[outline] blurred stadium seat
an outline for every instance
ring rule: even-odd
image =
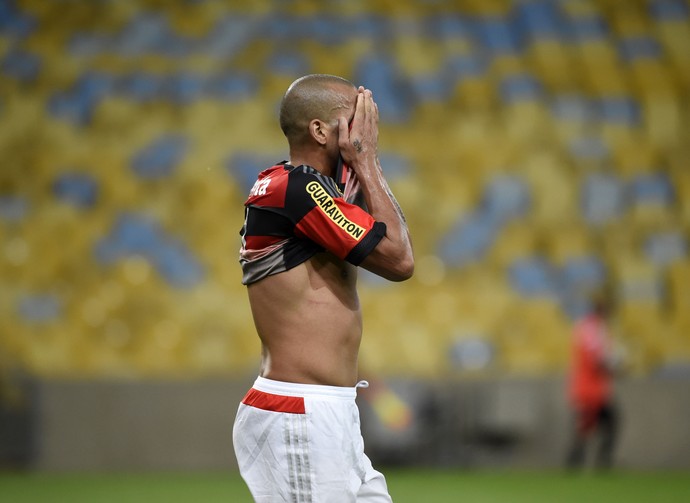
[[[182,373],[240,373],[255,368],[256,340],[237,265],[238,233],[243,217],[242,203],[258,172],[288,156],[275,114],[281,95],[295,78],[306,73],[336,73],[372,89],[380,109],[380,154],[383,167],[408,217],[421,262],[417,276],[399,292],[362,274],[362,297],[366,321],[363,361],[380,373],[430,375],[471,368],[478,354],[489,371],[563,372],[569,323],[586,308],[588,291],[607,286],[619,293],[621,336],[633,346],[640,372],[651,372],[669,362],[690,361],[690,279],[688,249],[690,226],[690,166],[687,133],[690,122],[690,5],[686,0],[578,1],[537,0],[450,2],[217,2],[205,0],[169,3],[151,0],[83,4],[8,0],[0,2],[0,239],[0,352],[11,354],[17,366],[42,375],[178,375]]]

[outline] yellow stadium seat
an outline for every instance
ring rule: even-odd
[[[513,261],[533,256],[537,250],[538,244],[538,235],[535,228],[523,221],[517,221],[509,223],[501,229],[489,253],[488,259],[497,266],[505,268]]]
[[[569,358],[570,336],[570,325],[555,301],[547,299],[524,300],[516,304],[510,314],[504,320],[499,341],[499,350],[503,353],[504,364],[510,372],[529,373],[561,372],[566,366]]]
[[[573,51],[562,42],[558,40],[536,40],[528,49],[527,55],[535,72],[543,83],[548,91],[552,93],[565,92],[573,92],[577,87],[576,83],[578,77],[575,73],[576,69]]]
[[[677,76],[682,84],[687,88],[690,83],[690,64],[687,57],[688,49],[690,46],[690,28],[686,20],[678,19],[680,20],[667,20],[658,22],[655,26],[658,38],[664,47],[664,51],[668,54],[669,59],[674,72]]]
[[[670,265],[667,271],[667,277],[670,301],[676,312],[690,312],[690,263],[687,261],[680,261]]]
[[[596,96],[617,95],[624,95],[629,94],[629,88],[621,65],[614,48],[608,41],[587,41],[578,45],[576,55],[578,66],[582,71],[583,82],[590,93]]]
[[[540,150],[530,155],[525,161],[522,172],[529,181],[532,191],[532,206],[530,214],[530,220],[540,227],[558,228],[578,219],[579,209],[578,187],[577,180],[566,160],[554,153],[547,150]]]
[[[652,95],[644,100],[643,103],[646,119],[645,124],[645,131],[651,143],[658,148],[666,150],[682,144],[684,140],[685,129],[684,128],[684,113],[681,107],[681,100],[679,100],[677,94],[670,92],[659,92]]]
[[[496,100],[495,89],[492,80],[487,76],[479,75],[481,76],[470,77],[463,79],[456,84],[453,90],[453,94],[450,102],[459,104],[463,109],[487,111],[493,106]]]
[[[593,254],[596,249],[594,245],[594,238],[589,230],[581,224],[573,224],[555,228],[545,235],[547,255],[556,265],[564,265],[568,259],[580,257],[585,257]]]

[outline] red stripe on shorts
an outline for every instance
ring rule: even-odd
[[[277,412],[300,414],[305,414],[304,398],[300,397],[295,397],[271,394],[251,388],[242,401],[243,404],[265,410]]]

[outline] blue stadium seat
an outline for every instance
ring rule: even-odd
[[[471,40],[474,33],[471,22],[467,18],[460,13],[454,12],[442,13],[444,14],[431,15],[428,20],[429,26],[432,36],[437,37],[442,41],[454,39]]]
[[[189,141],[185,136],[174,134],[164,134],[135,154],[131,161],[131,168],[140,178],[150,180],[166,177],[171,175],[178,164],[186,154]]]
[[[577,136],[570,139],[567,146],[570,155],[577,161],[590,162],[600,162],[608,159],[611,153],[608,145],[598,134],[591,133]]]
[[[508,272],[509,281],[514,290],[525,297],[556,297],[558,293],[558,285],[557,272],[549,262],[538,256],[519,259],[510,265]]]
[[[649,174],[641,174],[633,178],[629,184],[628,188],[632,204],[641,206],[646,205],[671,206],[675,198],[674,189],[671,181],[667,174],[663,172],[657,172]]]
[[[174,237],[167,234],[157,221],[148,216],[130,213],[124,213],[119,216],[108,235],[96,243],[94,253],[98,262],[104,265],[109,265],[130,256],[142,256],[151,262],[164,279],[172,286],[184,288],[194,286],[204,279],[205,271],[202,265],[185,243]]]
[[[584,181],[582,188],[581,204],[584,218],[591,225],[598,225],[608,223],[616,220],[622,216],[626,208],[625,193],[625,187],[622,181],[614,175],[609,173],[591,173]]]
[[[311,65],[306,55],[297,51],[284,48],[279,48],[268,58],[267,67],[273,74],[290,76],[296,78],[306,74],[311,73]]]
[[[259,82],[257,77],[246,72],[232,71],[213,74],[206,81],[206,85],[205,92],[207,96],[213,99],[225,101],[239,101],[249,99],[257,95],[259,87]]]
[[[604,41],[608,39],[609,35],[609,29],[606,20],[598,13],[592,13],[592,14],[576,16],[570,16],[566,24],[567,28],[566,33],[566,40],[577,43],[591,42],[596,41]]]
[[[159,242],[161,238],[161,229],[157,222],[150,217],[131,213],[121,213],[117,217],[108,235],[96,242],[94,249],[94,254],[97,261],[103,265],[111,264],[129,255],[151,256]]]
[[[37,28],[38,24],[37,20],[32,16],[18,9],[14,0],[5,0],[0,3],[0,33],[15,39],[22,39],[27,37]]]
[[[496,15],[480,16],[474,21],[478,40],[487,51],[494,56],[519,54],[522,50],[523,45],[517,23],[513,22],[510,18]]]
[[[149,12],[137,12],[124,28],[115,36],[113,51],[123,56],[132,57],[161,53],[164,50],[169,39],[168,35],[170,31],[169,22],[163,13]]]
[[[254,22],[255,27],[259,28],[260,32],[265,36],[280,44],[285,44],[289,41],[294,42],[305,35],[306,21],[305,17],[301,16],[297,16],[284,12],[276,11],[267,15],[258,17]]]
[[[442,239],[439,247],[438,254],[445,263],[452,267],[462,267],[480,260],[486,253],[492,245],[496,237],[498,230],[497,222],[484,212],[477,212],[462,216]]]
[[[520,177],[513,175],[500,175],[491,179],[486,186],[483,194],[481,206],[483,210],[489,218],[501,224],[510,219],[517,218],[524,216],[530,207],[531,201],[530,189],[526,182]]]
[[[411,162],[409,158],[401,154],[383,151],[379,153],[379,159],[387,180],[391,182],[412,175],[412,171]]]
[[[348,19],[337,15],[337,13],[324,12],[313,15],[306,18],[301,25],[299,30],[301,35],[325,45],[335,45],[343,43],[351,36],[348,30],[349,25]]]
[[[686,19],[690,16],[690,6],[682,0],[650,0],[648,3],[650,15],[657,21],[678,21]]]
[[[182,105],[187,105],[201,98],[204,94],[206,83],[206,79],[200,74],[186,71],[182,71],[169,76],[166,80],[164,88],[165,95],[173,104]]]
[[[607,268],[599,256],[589,255],[590,256],[573,257],[569,258],[558,271],[559,277],[559,296],[563,311],[572,319],[577,319],[589,311],[591,294],[601,289],[606,283],[608,279]]]
[[[160,99],[164,85],[164,78],[160,76],[144,71],[138,71],[123,75],[118,81],[117,88],[118,94],[135,101],[143,103],[155,101]]]
[[[193,287],[204,279],[204,269],[202,265],[186,244],[177,239],[167,237],[161,246],[155,247],[153,253],[150,258],[156,269],[169,284],[176,287]]]
[[[266,31],[267,27],[262,28],[255,16],[234,13],[225,15],[218,20],[213,28],[203,39],[199,41],[198,48],[200,52],[214,58],[221,60],[228,60],[236,56],[242,49],[246,47],[256,38]]]
[[[17,80],[22,84],[30,84],[36,81],[41,70],[42,64],[41,58],[37,55],[28,51],[19,49],[9,50],[0,64],[0,72],[4,75]]]
[[[28,215],[29,209],[29,200],[24,196],[12,194],[2,194],[0,197],[0,221],[7,223],[17,223],[24,219]]]
[[[650,36],[637,35],[621,38],[618,43],[619,53],[622,59],[627,62],[632,62],[641,59],[659,59],[662,55],[662,50],[660,45],[657,40]]]
[[[476,78],[481,76],[486,75],[488,63],[482,52],[475,51],[466,54],[454,55],[449,55],[444,62],[444,69],[449,78],[457,82],[466,79]]]
[[[556,94],[551,100],[550,106],[552,117],[557,121],[569,122],[585,124],[592,123],[597,119],[596,108],[592,101],[581,94],[571,93]]]
[[[97,201],[99,192],[99,188],[97,180],[92,176],[86,173],[74,172],[63,172],[54,180],[52,189],[57,199],[68,203],[80,208],[89,208],[94,206]]]
[[[234,178],[241,188],[243,195],[247,195],[255,183],[260,172],[285,159],[261,155],[251,152],[234,152],[226,161],[225,166],[229,174]]]
[[[375,41],[378,40],[389,40],[392,33],[391,26],[386,17],[372,13],[365,13],[353,17],[347,24],[347,30],[350,37],[354,39],[362,39]]]
[[[665,268],[673,264],[687,259],[688,255],[688,243],[685,235],[679,230],[670,230],[672,231],[657,232],[650,235],[645,239],[644,246],[645,255],[652,263],[660,267]]]
[[[556,40],[560,39],[565,29],[563,17],[557,2],[545,0],[530,0],[517,2],[514,7],[514,16],[516,16],[519,29],[531,39],[541,39]]]
[[[540,83],[534,76],[526,73],[515,75],[510,75],[503,78],[499,83],[500,95],[504,103],[508,104],[520,101],[532,101],[539,100],[542,96],[542,87]]]
[[[641,120],[641,113],[640,106],[635,99],[629,96],[611,96],[599,100],[598,107],[600,118],[603,122],[618,125],[631,126],[636,126],[640,124]]]
[[[380,117],[382,122],[403,123],[409,120],[415,103],[413,90],[404,81],[398,68],[390,58],[383,54],[364,55],[357,63],[354,80],[360,83],[374,92],[379,109]]]
[[[409,76],[409,82],[418,103],[431,102],[446,102],[450,97],[452,93],[456,79],[450,76],[446,70],[427,74],[420,74]]]
[[[87,125],[91,122],[95,109],[103,98],[115,91],[117,84],[116,78],[106,73],[94,71],[88,71],[81,75],[70,90],[53,94],[50,98],[48,104],[48,110],[55,116],[81,126]]]
[[[560,277],[562,288],[572,292],[591,292],[603,286],[607,279],[607,273],[606,266],[598,256],[590,255],[591,256],[574,257],[568,258],[560,271]]]
[[[57,320],[62,316],[63,306],[59,297],[53,294],[41,293],[43,294],[28,294],[21,297],[18,303],[17,310],[20,317],[26,324],[42,324]]]
[[[109,35],[100,33],[83,32],[79,31],[72,34],[67,43],[67,50],[70,55],[79,58],[86,58],[95,57],[108,52],[112,46],[112,39]]]

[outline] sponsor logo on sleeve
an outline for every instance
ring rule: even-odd
[[[348,234],[358,241],[364,236],[365,229],[347,218],[342,213],[330,195],[326,192],[321,184],[315,181],[311,181],[305,188],[320,209],[339,227],[343,229]]]
[[[271,182],[272,178],[266,178],[257,180],[250,191],[250,196],[259,196],[266,195],[268,186]]]

